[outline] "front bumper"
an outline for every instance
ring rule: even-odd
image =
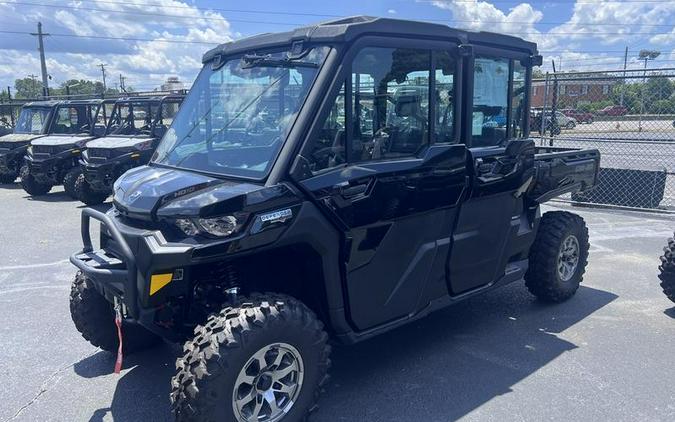
[[[5,152],[0,152],[0,174],[18,174],[20,167],[27,150],[28,145],[24,145],[10,150]]]
[[[192,247],[188,245],[167,244],[157,231],[135,228],[116,224],[111,216],[86,207],[82,212],[81,229],[83,249],[71,255],[69,260],[92,282],[95,287],[108,301],[113,302],[115,297],[120,298],[128,316],[150,330],[166,338],[177,340],[181,339],[180,330],[169,329],[158,323],[157,313],[166,306],[166,297],[179,295],[187,291],[187,274],[181,273],[181,280],[173,280],[165,287],[151,295],[151,280],[153,275],[169,273],[173,274],[176,268],[186,267],[190,263]],[[90,222],[92,218],[101,222],[101,249],[94,250],[90,234]]]
[[[83,169],[83,173],[86,180],[93,189],[99,191],[111,191],[114,181],[129,169],[143,165],[149,161],[152,151],[137,151],[132,153],[128,153],[102,162],[95,162],[94,159],[86,160],[80,160],[80,164]]]
[[[78,165],[78,158],[80,154],[80,149],[70,149],[59,153],[50,155],[44,154],[37,155],[25,154],[25,162],[29,169],[30,174],[39,182],[44,183],[59,184],[64,173],[70,169]]]

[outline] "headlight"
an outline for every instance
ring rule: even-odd
[[[195,224],[190,219],[184,218],[175,220],[175,225],[184,233],[188,236],[193,236],[198,234],[199,230]]]
[[[83,150],[82,153],[82,157],[86,160],[88,160],[89,156],[88,158],[88,152],[87,150]]]
[[[33,152],[32,145],[29,145],[27,149],[27,153],[30,155],[32,155]]]
[[[194,219],[184,218],[180,218],[175,221],[175,225],[187,236],[194,236],[200,233],[216,237],[224,237],[229,236],[235,232],[239,226],[239,222],[235,216],[218,216],[220,217],[206,218],[198,218]]]

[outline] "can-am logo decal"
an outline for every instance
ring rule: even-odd
[[[292,209],[284,209],[282,210],[276,211],[261,215],[260,218],[262,222],[284,222],[292,217]]]

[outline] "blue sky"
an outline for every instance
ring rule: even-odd
[[[562,70],[592,70],[617,69],[623,65],[623,49],[629,46],[629,67],[640,67],[636,57],[641,48],[656,49],[662,52],[660,57],[650,65],[656,67],[675,66],[675,1],[623,0],[619,1],[565,0],[519,2],[504,0],[352,0],[330,1],[288,0],[284,1],[148,0],[0,0],[0,30],[13,33],[0,33],[0,86],[13,85],[14,79],[40,73],[35,37],[26,34],[35,31],[36,22],[41,19],[45,31],[55,34],[45,40],[49,72],[53,85],[70,78],[100,78],[99,63],[107,63],[110,81],[122,73],[127,77],[127,83],[137,89],[153,89],[169,76],[178,76],[189,85],[199,68],[201,54],[214,44],[262,32],[283,31],[297,26],[341,16],[362,14],[441,22],[455,27],[508,33],[538,42],[545,59],[545,71],[553,58]],[[106,38],[127,38],[127,40],[112,40]]]

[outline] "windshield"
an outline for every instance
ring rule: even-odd
[[[51,109],[42,107],[23,107],[17,121],[14,133],[29,134],[41,134],[46,123]]]
[[[211,173],[256,178],[262,178],[268,171],[285,140],[315,78],[330,49],[326,47],[318,47],[309,51],[299,59],[288,59],[288,52],[232,58],[214,71],[211,65],[205,66],[195,82],[169,130],[164,136],[153,158],[154,163]]]
[[[149,135],[152,131],[152,123],[156,116],[159,105],[159,101],[131,101],[129,102],[119,102],[115,104],[112,113],[108,122],[107,135],[126,135],[130,136],[137,135]]]

